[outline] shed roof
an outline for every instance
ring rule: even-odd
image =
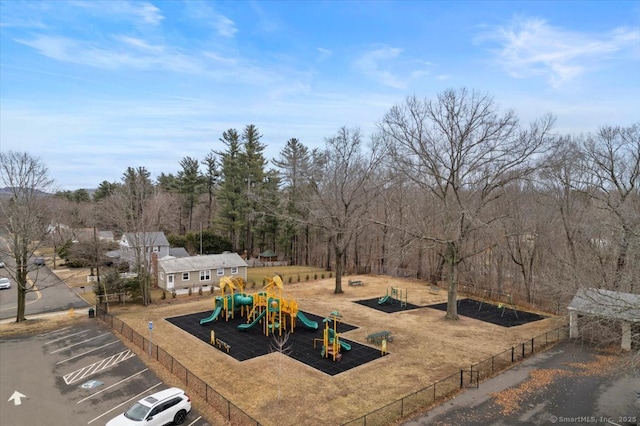
[[[166,273],[179,273],[183,272],[235,267],[246,267],[247,263],[236,253],[224,253],[222,254],[204,255],[179,258],[164,258],[159,260],[159,264]]]
[[[273,250],[269,249],[267,249],[267,250],[261,253],[260,252],[260,257],[276,257],[277,255]]]
[[[636,294],[620,292],[602,289],[584,288],[580,288],[577,292],[568,306],[568,310],[574,310],[580,313],[602,317],[625,320],[635,322],[640,322],[640,295]]]

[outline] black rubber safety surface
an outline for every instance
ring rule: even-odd
[[[534,313],[518,310],[507,304],[499,305],[483,301],[467,298],[457,300],[457,310],[458,314],[505,327],[512,327],[543,319],[546,317]],[[427,307],[443,311],[447,311],[447,303],[439,303],[441,304],[428,305]]]
[[[211,331],[215,331],[215,337],[221,340],[231,347],[229,351],[212,345],[212,350],[220,350],[239,361],[247,360],[274,352],[275,341],[273,336],[266,336],[263,331],[262,324],[257,324],[248,330],[239,330],[238,325],[246,323],[246,319],[238,316],[227,321],[222,318],[210,323],[200,325],[199,320],[210,316],[211,310],[177,317],[165,318],[170,323],[205,342],[210,343]],[[302,312],[308,319],[318,323],[318,330],[307,329],[299,320],[292,334],[291,332],[285,347],[287,356],[332,376],[369,362],[381,357],[381,350],[351,341],[341,336],[340,340],[351,346],[350,350],[341,350],[342,358],[335,362],[331,357],[327,358],[321,356],[324,322],[322,317],[306,312]],[[349,324],[339,323],[337,327],[337,333],[342,333],[358,328]],[[318,340],[314,349],[314,339]]]
[[[374,298],[372,299],[360,300],[354,302],[364,306],[365,306],[387,313],[392,313],[405,311],[415,309],[422,308],[422,306],[418,306],[410,303],[401,303],[399,300],[390,298],[384,303],[379,303],[382,298]]]

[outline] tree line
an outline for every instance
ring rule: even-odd
[[[457,319],[456,298],[461,284],[512,295],[522,301],[546,309],[563,308],[578,288],[594,287],[638,294],[640,282],[640,122],[627,127],[605,125],[592,134],[562,135],[554,132],[555,117],[549,113],[524,126],[513,110],[502,111],[491,95],[465,89],[448,90],[430,98],[409,97],[391,108],[377,124],[376,131],[366,138],[358,128],[342,127],[326,139],[323,148],[309,148],[296,138],[289,139],[277,158],[267,159],[261,133],[255,125],[226,130],[205,158],[185,157],[179,161],[180,171],[152,178],[144,166],[127,168],[119,182],[102,182],[92,195],[84,189],[60,192],[48,199],[46,216],[33,211],[33,220],[41,220],[40,232],[49,224],[60,222],[73,227],[95,226],[120,232],[162,231],[171,236],[197,235],[206,231],[229,242],[230,249],[251,258],[270,248],[292,264],[321,266],[336,272],[334,293],[342,293],[342,276],[354,273],[376,273],[411,277],[446,286],[448,296],[447,319]],[[9,187],[46,190],[46,167],[28,154],[2,153],[2,182]],[[43,180],[15,181],[11,178],[24,172],[9,166],[21,161],[33,161],[43,169]],[[16,216],[20,197],[38,207],[44,198],[29,198],[29,190],[2,201],[5,218]],[[22,235],[30,225],[2,222],[9,235]],[[31,233],[24,235],[25,244],[42,238]],[[15,239],[13,254],[27,254],[15,248],[21,243]]]

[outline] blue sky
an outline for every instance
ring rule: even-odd
[[[26,151],[42,159],[59,189],[95,188],[102,181],[119,181],[127,167],[146,166],[154,178],[162,172],[177,173],[182,157],[204,158],[210,151],[224,149],[219,140],[224,130],[255,124],[262,133],[268,159],[277,157],[288,139],[295,137],[309,147],[319,147],[342,126],[358,127],[368,136],[392,105],[403,102],[407,96],[432,97],[446,89],[463,87],[491,94],[502,109],[514,109],[524,125],[549,112],[557,115],[556,131],[565,135],[592,132],[604,125],[629,125],[640,120],[640,2],[636,1],[467,1],[359,1],[87,1],[0,1],[0,151]]]

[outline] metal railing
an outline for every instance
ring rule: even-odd
[[[343,426],[351,426],[362,425],[367,426],[388,425],[406,416],[425,410],[429,407],[458,393],[465,388],[471,387],[478,388],[481,380],[485,380],[508,368],[530,356],[547,348],[569,337],[568,326],[562,326],[533,338],[504,351],[472,365],[467,369],[463,369],[449,376],[371,412],[343,424]]]
[[[540,352],[569,337],[569,326],[563,326],[534,337],[513,347],[460,370],[444,378],[384,406],[343,424],[343,426],[351,426],[362,425],[366,426],[387,425],[411,414],[420,412],[437,403],[445,400],[469,387],[477,388],[483,380],[493,377],[498,373],[507,369],[536,353]],[[120,319],[98,308],[97,316],[126,339],[147,353],[177,378],[182,381],[189,390],[196,393],[233,425],[261,425],[258,421],[246,413],[189,370],[165,350],[151,342]]]
[[[133,329],[120,319],[108,313],[99,306],[97,312],[97,317],[126,339],[156,360],[168,371],[185,384],[187,389],[203,398],[209,405],[217,411],[229,422],[234,425],[253,425],[260,426],[259,422],[238,407],[178,361],[169,353]]]

